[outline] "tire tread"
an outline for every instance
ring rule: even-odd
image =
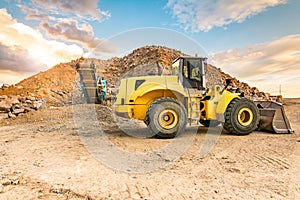
[[[224,129],[231,133],[238,135],[247,135],[249,134],[253,131],[257,129],[259,121],[259,113],[258,109],[254,103],[250,100],[245,98],[235,98],[237,99],[233,99],[228,106],[224,115],[225,115],[225,118]],[[255,121],[253,127],[249,127],[249,130],[247,131],[240,131],[235,128],[235,123],[232,118],[232,113],[236,108],[237,104],[243,104],[247,105],[251,107],[255,110],[253,113],[254,116],[253,117]]]
[[[155,106],[165,102],[171,102],[175,103],[181,107],[183,109],[185,117],[184,118],[184,127],[185,127],[187,120],[186,114],[186,110],[178,100],[171,97],[164,97],[166,98],[161,98],[154,100],[150,106],[149,107],[146,113],[146,117],[144,121],[144,123],[148,126],[148,130],[152,133],[150,134],[157,136],[155,137],[164,138],[172,138],[176,136],[176,133],[168,135],[169,136],[162,134],[158,133],[158,134],[153,131],[149,126],[151,123],[151,121],[150,114],[155,107]],[[183,130],[179,130],[177,132],[179,133]],[[182,129],[184,129],[183,127]]]

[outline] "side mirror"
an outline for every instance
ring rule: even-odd
[[[222,96],[223,93],[226,89],[232,82],[232,79],[226,79],[225,82],[226,80],[226,85],[225,86],[220,93]]]

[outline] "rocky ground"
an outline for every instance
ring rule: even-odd
[[[129,121],[121,121],[127,125],[120,130],[113,121],[125,120],[116,118],[106,114],[111,112],[110,108],[97,105],[79,105],[59,107],[48,106],[37,111],[33,111],[14,119],[0,120],[0,199],[300,199],[300,99],[287,99],[285,103],[285,109],[295,133],[291,134],[273,134],[262,132],[255,132],[247,136],[238,136],[230,135],[224,132],[219,137],[220,127],[209,129],[195,126],[188,127],[184,135],[176,139],[168,140],[163,140],[151,138],[135,137],[124,134],[124,130],[131,135],[138,134],[144,136],[147,130],[139,124],[132,126]],[[93,150],[99,148],[106,154],[113,146],[123,152],[122,157],[118,154],[110,155],[103,160],[97,156]],[[171,144],[175,144],[173,152],[177,152],[179,147],[184,150],[182,155],[173,157],[164,153]],[[152,153],[161,160],[153,159],[154,163],[149,162],[148,152]],[[103,146],[102,141],[110,141],[110,146]],[[130,160],[132,155],[136,155],[136,160]],[[207,152],[203,151],[204,147],[209,147]],[[182,146],[182,141],[190,141]],[[93,122],[94,116],[99,120]],[[103,129],[105,134],[100,131],[99,127]]]

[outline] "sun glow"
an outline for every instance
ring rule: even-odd
[[[83,49],[79,46],[75,44],[69,44],[59,41],[51,40],[43,36],[41,32],[37,29],[24,24],[18,22],[9,14],[8,14],[6,9],[0,9],[0,22],[2,29],[0,33],[0,44],[4,45],[7,49],[13,52],[21,52],[20,56],[29,56],[28,60],[32,60],[37,62],[41,64],[39,69],[39,65],[34,65],[37,67],[36,71],[45,69],[45,65],[49,68],[61,62],[68,62],[73,59],[75,59],[83,55]]]
[[[76,45],[71,46],[73,45],[68,46],[66,45],[61,45],[55,42],[56,43],[51,43],[47,45],[43,44],[36,44],[29,47],[28,48],[29,53],[32,58],[37,61],[41,63],[46,65],[48,68],[53,66],[61,62],[67,62],[73,59],[75,59],[79,57],[83,54],[83,50],[79,47]]]

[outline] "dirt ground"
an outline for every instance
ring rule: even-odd
[[[141,137],[135,137],[124,134],[113,122],[113,118],[100,111],[108,108],[96,106],[99,122],[105,134],[97,129],[97,123],[93,121],[93,113],[89,114],[90,106],[81,105],[60,107],[49,107],[39,111],[29,113],[16,119],[0,121],[0,199],[273,199],[300,199],[300,99],[287,99],[285,107],[286,112],[295,134],[274,134],[262,132],[255,132],[247,136],[236,136],[225,133],[219,134],[221,126],[209,130],[203,127],[188,127],[185,134],[176,139],[166,140],[151,138],[142,138],[147,135],[147,131],[144,127],[137,128],[124,119],[125,129],[133,135],[141,133]],[[106,154],[106,158],[100,157]]]

